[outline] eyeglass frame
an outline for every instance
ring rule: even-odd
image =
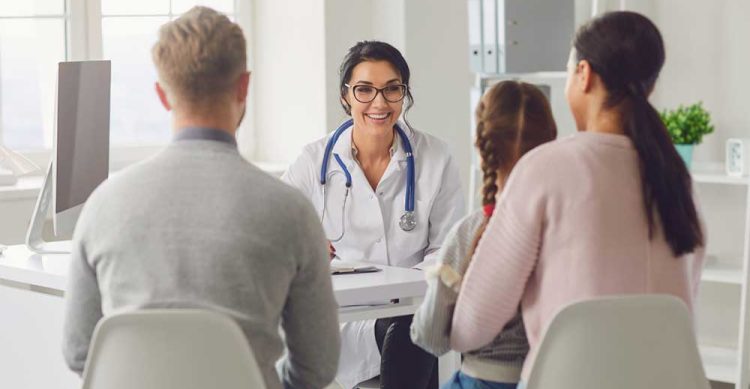
[[[389,84],[382,88],[378,88],[373,85],[363,84],[358,84],[354,85],[344,84],[345,87],[352,89],[352,93],[355,99],[356,100],[361,103],[366,104],[374,101],[379,93],[383,96],[384,100],[390,103],[397,103],[403,101],[406,96],[407,96],[409,88],[407,84],[400,83],[398,84]],[[372,88],[376,90],[376,92],[371,100],[367,101],[363,101],[357,98],[355,88],[357,87],[368,87]],[[384,90],[389,87],[393,87],[394,86],[398,86],[403,87],[403,93],[400,99],[393,101],[389,100],[385,95]]]

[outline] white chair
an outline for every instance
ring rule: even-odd
[[[265,389],[265,383],[254,356],[243,333],[237,323],[225,315],[205,310],[171,310],[144,310],[114,315],[102,319],[96,327],[84,372],[83,389],[169,389],[242,388]]]
[[[551,322],[540,346],[526,389],[658,389],[669,388],[692,389],[710,389],[698,351],[691,318],[685,304],[676,297],[664,295],[635,295],[602,298],[573,304],[561,310]]]

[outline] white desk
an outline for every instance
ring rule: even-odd
[[[66,287],[69,255],[36,255],[19,245],[9,247],[0,258],[0,362],[0,388],[76,388],[80,383],[78,377],[67,370],[61,354],[62,327],[64,312],[62,296]],[[333,288],[336,299],[341,307],[339,317],[341,322],[413,314],[427,289],[423,273],[417,270],[382,266],[383,270],[375,273],[333,275]],[[455,355],[448,358],[441,358],[441,382],[455,370]],[[370,306],[351,306],[374,300],[399,299],[397,304]]]
[[[332,276],[334,294],[339,305],[339,322],[345,322],[413,314],[419,306],[426,291],[426,284],[423,273],[418,270],[377,265],[384,270],[378,272],[355,274],[341,274]],[[379,300],[387,301],[397,299],[399,303],[383,305],[358,305],[368,301]]]

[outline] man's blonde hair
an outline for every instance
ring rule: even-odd
[[[157,69],[160,82],[174,98],[191,105],[201,105],[205,102],[211,102],[217,97],[229,92],[237,79],[246,69],[246,44],[241,28],[224,15],[210,8],[197,6],[175,20],[165,24],[160,28],[158,40],[152,49],[152,57]]]

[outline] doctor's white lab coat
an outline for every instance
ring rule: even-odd
[[[358,261],[401,267],[422,267],[431,263],[449,230],[464,214],[464,200],[458,170],[444,142],[430,135],[413,130],[401,124],[411,143],[415,160],[416,183],[415,188],[415,212],[417,223],[415,230],[403,232],[398,223],[405,209],[406,175],[407,171],[406,154],[400,138],[397,133],[391,151],[391,160],[376,189],[372,189],[354,156],[351,139],[352,127],[342,133],[332,151],[341,158],[352,176],[352,186],[344,207],[346,175],[331,154],[329,162],[325,198],[325,216],[322,223],[329,240],[334,240],[344,232],[340,241],[333,243],[337,257],[347,261]],[[337,380],[344,388],[348,389],[360,382],[378,375],[380,371],[380,357],[374,335],[374,320],[341,324],[342,347]],[[283,180],[302,191],[312,202],[320,217],[323,213],[324,197],[319,177],[324,151],[331,134],[308,145],[283,176]]]

